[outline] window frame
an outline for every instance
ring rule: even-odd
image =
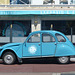
[[[40,43],[41,41],[41,34],[39,33],[35,33],[35,34],[33,34],[27,39],[27,43]],[[40,41],[38,42],[30,42],[28,41],[33,35],[37,35],[36,34],[40,34]]]
[[[55,37],[49,33],[42,33],[42,42],[45,43],[51,43],[56,42],[56,41]],[[47,42],[49,41],[45,42],[43,40],[43,34],[48,34],[54,38],[55,40],[55,41],[51,41]]]

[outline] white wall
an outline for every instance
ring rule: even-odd
[[[59,5],[59,0],[54,0],[56,5]]]
[[[68,4],[71,4],[71,0],[68,0]]]
[[[73,35],[73,43],[75,43],[75,35]]]
[[[27,37],[13,37],[12,40],[12,42],[19,42],[23,43],[25,41]],[[10,41],[10,37],[0,37],[0,43],[9,43]]]
[[[0,37],[0,43],[5,43],[10,42],[10,37]]]
[[[36,16],[32,18],[31,23],[31,32],[37,31],[41,30],[41,18],[40,17],[36,17]],[[35,26],[34,22],[37,21],[37,25]]]
[[[25,41],[27,37],[13,37],[12,40],[12,42],[21,42],[21,43],[25,42]]]
[[[34,5],[43,5],[43,0],[31,0],[31,4]]]
[[[71,35],[66,35],[69,39],[71,42]],[[73,43],[75,43],[75,35],[73,35]]]

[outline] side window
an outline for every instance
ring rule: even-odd
[[[58,42],[66,42],[66,40],[63,36],[59,34],[55,34],[58,40]]]
[[[42,34],[42,42],[55,42],[55,40],[53,36],[49,34],[44,33],[46,34]]]
[[[30,43],[36,43],[40,42],[40,34],[38,33],[39,34],[35,34],[30,37],[27,42]]]

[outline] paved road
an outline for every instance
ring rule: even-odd
[[[29,72],[53,72],[57,73],[64,72],[75,72],[75,62],[73,62],[69,64],[64,64],[66,65],[59,64],[55,61],[52,61],[55,59],[40,59],[36,60],[32,59],[27,59],[27,60],[22,63],[24,64],[20,64],[8,65],[4,65],[1,61],[0,64],[0,74],[1,72],[4,73],[8,73],[6,72],[11,73],[9,72],[13,73],[22,72],[20,73]]]
[[[59,73],[23,73],[19,72],[21,73],[0,73],[0,75],[62,75]]]

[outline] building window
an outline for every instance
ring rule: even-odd
[[[10,41],[10,26],[12,23],[12,42],[24,42],[26,38],[29,34],[31,31],[31,21],[29,20],[14,20],[16,21],[7,20],[3,21],[5,20],[0,20],[0,43],[9,43]]]
[[[56,5],[63,4],[75,4],[75,0],[40,0],[40,2],[42,2],[44,4],[50,4],[48,5],[53,4],[58,4]],[[36,1],[34,0],[10,0],[10,4],[33,4],[33,2],[35,6],[36,5]]]
[[[10,0],[10,4],[31,4],[31,0]]]
[[[61,20],[63,21],[59,20],[53,21],[49,20],[51,21],[47,20],[43,20],[42,23],[41,29],[44,30],[50,30],[51,24],[53,24],[53,30],[59,31],[65,34],[66,35],[71,35],[71,26],[73,29],[73,35],[75,35],[75,21],[74,20],[70,21],[71,20],[67,21],[69,20]]]
[[[75,0],[44,0],[43,3],[44,4],[55,4],[59,5],[60,4],[75,4]]]
[[[13,37],[27,37],[31,31],[31,21],[30,20],[26,20],[25,22],[25,20],[21,21],[17,20],[19,21],[2,21],[1,19],[0,24],[0,37],[10,37],[10,26],[12,23],[12,31]]]
[[[17,4],[18,2],[18,0],[10,0],[10,4]]]
[[[43,3],[44,4],[55,4],[55,1],[53,0],[44,0]]]
[[[68,0],[60,0],[60,4],[68,4]]]
[[[75,0],[71,0],[71,4],[75,4]]]
[[[12,24],[13,28],[12,26],[12,36],[15,37],[24,37],[24,32],[22,28],[22,27],[17,24]],[[6,37],[10,37],[10,26],[8,26],[6,30],[6,34],[5,32]]]

